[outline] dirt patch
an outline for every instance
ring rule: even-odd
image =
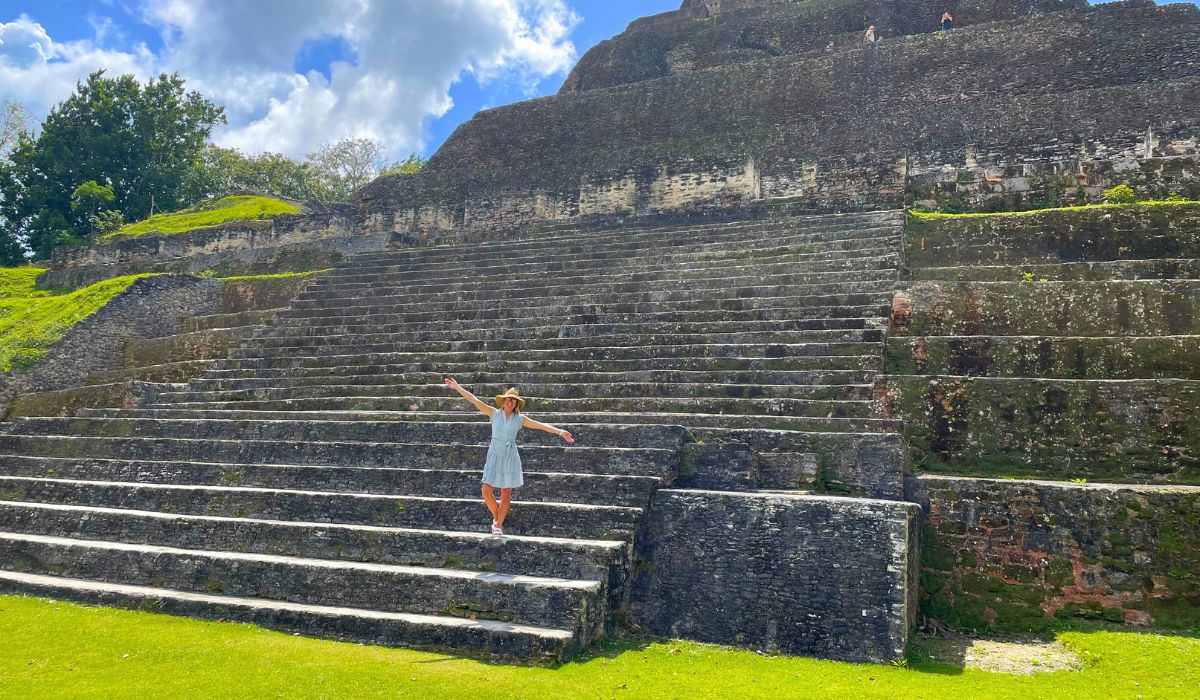
[[[992,672],[1024,675],[1065,670],[1081,670],[1083,663],[1077,655],[1059,642],[1036,637],[1011,637],[984,639],[961,636],[922,636],[914,641],[914,651],[933,660],[958,666]]]

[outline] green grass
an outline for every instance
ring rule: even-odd
[[[177,234],[195,230],[215,227],[228,222],[264,219],[283,214],[295,214],[301,212],[297,206],[276,198],[258,196],[238,195],[225,197],[218,200],[204,202],[190,208],[173,213],[156,215],[140,222],[127,225],[103,238],[137,236],[157,232],[165,234]]]
[[[1094,204],[1066,207],[1035,209],[1024,211],[1009,212],[953,214],[937,212],[925,212],[909,210],[909,215],[919,219],[953,219],[995,217],[1022,216],[1034,215],[1049,212],[1077,211],[1126,208],[1133,207],[1183,206],[1200,204],[1200,201],[1181,201],[1150,200],[1127,204]]]
[[[35,362],[74,325],[91,315],[124,290],[137,279],[147,275],[133,275],[106,280],[72,292],[37,290],[33,288],[33,282],[42,270],[35,268],[2,268],[0,272],[0,372],[8,372],[14,368],[27,366]]]
[[[890,698],[1039,698],[1200,698],[1200,638],[1108,631],[1060,633],[1059,639],[1084,659],[1083,671],[1061,671],[1024,676],[984,672],[914,655],[905,668],[756,655],[752,652],[687,642],[653,641],[609,645],[588,656],[553,669],[494,665],[437,654],[344,644],[280,634],[247,625],[208,622],[17,597],[0,597],[0,697],[65,698],[545,698]]]
[[[0,299],[16,297],[42,297],[52,295],[52,291],[36,289],[34,285],[37,279],[47,269],[35,267],[19,267],[15,268],[0,268]]]
[[[307,276],[325,273],[330,271],[335,268],[328,268],[320,270],[315,270],[300,272],[289,272],[268,274],[252,275],[234,276],[218,278],[223,281],[260,280],[267,279],[284,279]]]

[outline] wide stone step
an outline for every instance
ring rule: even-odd
[[[487,444],[395,443],[348,441],[341,442],[199,439],[160,437],[116,437],[7,434],[0,434],[0,455],[36,455],[50,457],[164,461],[204,461],[227,464],[275,464],[418,468],[423,469],[481,469],[486,459]],[[664,477],[674,472],[678,463],[678,449],[654,448],[612,448],[577,445],[567,448],[522,443],[520,451],[525,471],[630,475]]]
[[[725,235],[708,237],[658,235],[634,240],[617,237],[597,240],[571,239],[541,244],[519,241],[510,242],[484,241],[467,248],[444,246],[413,248],[408,251],[357,256],[352,261],[356,266],[367,269],[382,268],[418,270],[432,266],[457,265],[467,267],[495,265],[497,261],[558,260],[590,259],[600,255],[611,258],[669,257],[676,260],[719,259],[736,255],[735,251],[747,251],[743,258],[779,251],[814,252],[857,247],[882,241],[900,243],[900,227],[891,225],[837,227],[825,230],[783,229],[767,232],[752,229],[726,230]]]
[[[135,381],[158,383],[182,383],[199,376],[205,371],[215,366],[218,360],[194,360],[121,368],[89,374],[86,380],[88,385],[104,385]]]
[[[440,358],[401,362],[393,355],[337,356],[333,358],[255,358],[220,361],[212,372],[213,376],[222,371],[235,370],[245,372],[252,376],[264,376],[273,371],[292,376],[303,376],[333,372],[401,374],[417,372],[438,372],[448,376],[463,376],[482,371],[500,374],[542,372],[554,373],[577,372],[674,370],[679,371],[769,371],[878,370],[882,363],[881,352],[861,355],[799,355],[787,357],[697,357],[685,356],[641,357],[626,359],[599,358],[595,359],[524,359],[514,360],[498,358],[482,361],[477,358],[454,361]]]
[[[545,384],[594,384],[628,382],[727,385],[735,384],[800,386],[862,384],[871,383],[874,373],[856,370],[800,371],[732,371],[698,372],[666,370],[646,370],[627,372],[507,373],[475,372],[456,377],[461,383],[472,386],[495,385],[516,386],[537,395]],[[281,386],[393,386],[407,383],[438,384],[444,379],[444,374],[431,372],[403,374],[350,374],[354,368],[331,368],[331,373],[297,375],[285,370],[269,370],[258,372],[243,370],[219,370],[191,382],[190,387],[197,390],[226,391]]]
[[[520,284],[545,283],[549,277],[555,284],[584,284],[601,279],[618,283],[673,282],[679,284],[688,284],[699,281],[710,281],[715,285],[734,286],[753,282],[790,283],[811,275],[861,274],[882,271],[897,272],[901,266],[900,255],[895,253],[843,256],[835,259],[794,262],[763,262],[756,260],[732,260],[719,264],[714,262],[681,264],[646,262],[636,270],[615,269],[611,263],[601,258],[589,263],[580,263],[555,271],[540,270],[519,272],[505,271],[465,279],[455,276],[413,278],[402,273],[379,273],[353,274],[354,267],[345,267],[346,273],[332,279],[323,279],[315,288],[332,291],[363,289],[402,285],[415,292],[432,292],[466,290],[479,285],[489,286],[496,283],[505,282]]]
[[[263,347],[273,344],[286,344],[289,339],[316,339],[310,342],[323,342],[331,336],[353,336],[359,340],[380,339],[415,341],[451,341],[526,340],[649,335],[722,335],[724,340],[732,338],[729,334],[770,333],[848,329],[877,329],[885,327],[888,321],[887,316],[881,314],[876,316],[789,319],[783,320],[655,323],[647,321],[631,323],[615,323],[561,324],[494,327],[476,323],[448,329],[445,324],[373,324],[275,327],[244,344]]]
[[[234,465],[204,462],[164,462],[133,460],[0,456],[0,475],[141,483],[255,487],[259,488],[476,499],[480,493],[481,468],[459,470],[315,465],[239,464]],[[533,472],[525,471],[525,485],[517,492],[520,501],[577,503],[645,508],[662,479],[657,477]]]
[[[767,416],[870,417],[873,411],[870,400],[816,400],[785,398],[742,399],[707,397],[692,397],[684,398],[635,396],[614,398],[538,398],[535,410],[547,412],[564,412],[582,410],[629,412],[713,413]],[[462,406],[463,400],[457,397],[389,396],[343,396],[285,399],[243,399],[221,400],[220,396],[196,392],[159,394],[154,405],[194,408],[242,408],[254,410],[285,410],[318,411],[322,410],[415,411],[449,411]]]
[[[456,299],[462,301],[501,296],[507,299],[601,293],[606,292],[633,293],[672,291],[681,288],[696,290],[723,290],[733,288],[792,287],[819,285],[895,281],[898,273],[894,268],[883,270],[791,273],[784,275],[743,274],[736,277],[700,276],[693,279],[674,279],[659,275],[652,280],[626,279],[624,275],[601,272],[586,277],[542,276],[536,279],[518,280],[505,279],[487,286],[475,281],[430,285],[410,285],[399,282],[392,284],[357,284],[349,286],[314,285],[297,296],[296,301],[319,301],[352,300],[391,296],[401,292],[411,301]]]
[[[235,487],[132,483],[0,476],[0,500],[126,509],[180,514],[311,522],[322,522],[487,533],[492,519],[479,496],[465,499]],[[630,541],[643,512],[640,508],[600,505],[522,501],[517,494],[505,523],[505,534],[561,538]]]
[[[563,426],[574,433],[592,426],[611,422],[642,425],[681,426],[691,432],[701,428],[726,428],[821,432],[900,432],[904,424],[899,420],[869,418],[826,418],[795,416],[765,416],[734,414],[712,414],[648,412],[629,413],[601,412],[579,412],[557,413],[538,412],[536,417],[541,421]],[[184,417],[238,420],[296,420],[410,422],[462,422],[462,411],[321,411],[253,410],[242,407],[232,408],[183,408],[167,405],[121,411],[141,417]],[[85,410],[83,414],[95,414]]]
[[[587,383],[579,381],[565,384],[541,384],[525,387],[526,396],[536,402],[548,398],[582,399],[587,398],[785,398],[816,400],[868,400],[872,398],[873,386],[869,384],[824,386],[743,384],[619,382]],[[274,384],[250,388],[221,390],[208,386],[189,386],[186,392],[162,393],[158,395],[157,403],[173,403],[182,394],[207,400],[235,401],[340,397],[444,397],[449,393],[443,383],[409,384],[405,380],[389,385],[293,385],[288,379],[277,379]],[[497,384],[471,384],[472,390],[484,398],[501,394],[514,383],[510,381]]]
[[[707,242],[719,243],[734,237],[758,240],[789,232],[806,232],[817,234],[822,232],[855,231],[877,227],[898,227],[905,223],[901,212],[873,212],[819,216],[794,216],[718,222],[671,224],[651,223],[602,228],[583,228],[576,226],[538,230],[525,229],[502,238],[481,242],[498,250],[548,249],[575,244],[609,245],[622,243],[653,242],[680,240],[695,243]],[[441,243],[395,251],[366,252],[358,256],[365,260],[405,260],[435,251],[451,256],[475,252],[482,243],[473,241]]]
[[[86,539],[100,539],[138,544],[382,563],[601,581],[622,582],[628,574],[628,546],[623,542],[539,537],[495,536],[481,533],[307,522],[297,522],[166,513],[109,508],[20,502],[0,502],[0,531]]]
[[[575,631],[544,628],[494,621],[382,612],[333,606],[317,606],[213,594],[190,593],[149,586],[117,585],[62,577],[0,572],[0,591],[69,600],[216,620],[236,620],[284,631],[377,645],[436,650],[452,649],[461,654],[499,660],[558,661],[567,658],[578,646]]]
[[[533,348],[540,350],[588,348],[708,345],[716,344],[728,346],[771,343],[776,344],[831,343],[881,343],[884,339],[884,329],[878,325],[873,328],[848,328],[784,331],[763,331],[720,333],[676,334],[665,331],[661,334],[627,335],[591,335],[579,337],[563,337],[469,340],[457,339],[437,340],[420,336],[425,334],[387,334],[262,338],[246,343],[230,355],[236,357],[272,356],[276,357],[342,355],[400,352],[416,347],[426,352],[517,352]]]
[[[577,627],[598,633],[603,631],[602,582],[435,568],[159,546],[0,532],[0,558],[6,570],[132,585],[152,583],[175,590],[216,593],[313,605],[339,604],[359,608],[430,615],[445,614],[568,629]]]
[[[617,300],[598,302],[592,300],[564,299],[542,306],[513,306],[478,304],[449,305],[445,308],[432,308],[431,304],[405,310],[396,305],[382,304],[334,309],[324,308],[294,308],[280,315],[288,319],[316,319],[360,317],[373,317],[378,323],[396,323],[412,320],[454,319],[501,320],[516,318],[564,318],[577,317],[585,319],[607,313],[644,314],[648,313],[705,311],[712,312],[746,312],[771,309],[791,309],[783,318],[804,318],[810,307],[874,307],[890,302],[892,291],[890,287],[883,291],[766,297],[722,298],[702,298],[687,300]]]
[[[538,295],[508,297],[503,290],[481,290],[477,293],[411,296],[401,287],[389,287],[386,294],[348,299],[331,298],[297,299],[291,306],[292,311],[327,309],[385,309],[389,311],[475,309],[499,307],[521,309],[569,301],[574,304],[602,304],[652,302],[662,304],[695,301],[717,302],[727,300],[865,294],[890,294],[896,285],[893,279],[819,283],[815,284],[754,286],[714,289],[675,288],[657,291],[632,288],[627,291],[599,286],[586,292],[579,292],[568,287],[537,289]]]
[[[828,272],[848,272],[868,270],[896,270],[901,267],[899,249],[891,247],[884,249],[873,245],[864,248],[833,253],[792,253],[772,256],[768,259],[750,258],[730,258],[725,260],[677,261],[656,257],[625,261],[616,267],[612,260],[599,256],[592,260],[581,260],[567,263],[544,260],[473,271],[465,280],[461,271],[440,269],[420,271],[400,271],[390,268],[365,269],[352,262],[332,276],[322,278],[321,284],[335,288],[341,285],[442,285],[471,284],[490,285],[505,281],[543,280],[548,277],[564,279],[605,275],[617,280],[676,279],[683,281],[704,278],[736,277],[750,275],[793,275]]]
[[[352,263],[344,269],[347,273],[329,279],[329,283],[362,282],[391,284],[434,283],[450,282],[472,279],[484,285],[531,275],[551,276],[595,271],[613,274],[706,271],[719,275],[735,271],[740,273],[751,270],[761,272],[789,267],[791,272],[801,272],[833,265],[837,269],[878,269],[879,265],[871,261],[899,250],[900,238],[896,236],[864,241],[832,250],[812,252],[796,247],[791,249],[781,248],[768,252],[759,251],[744,255],[730,251],[720,258],[712,256],[682,260],[672,256],[651,256],[623,259],[600,254],[587,257],[565,258],[549,258],[537,256],[520,260],[503,259],[469,266],[442,264],[417,268],[389,266],[370,267]]]
[[[232,313],[195,316],[184,320],[182,326],[182,332],[186,333],[206,330],[223,329],[263,325],[269,322],[282,308],[248,311]]]
[[[468,363],[476,363],[480,366],[504,359],[505,354],[518,356],[525,361],[550,360],[597,360],[610,361],[663,358],[698,358],[721,357],[758,358],[871,355],[883,353],[881,339],[867,341],[783,343],[743,343],[735,345],[712,343],[666,345],[587,346],[544,349],[526,348],[507,352],[493,351],[411,351],[354,352],[352,347],[340,353],[320,354],[297,354],[269,353],[257,348],[242,348],[231,354],[230,361],[256,360],[275,364],[296,363],[300,366],[317,366],[328,365],[437,363],[442,365]]]
[[[10,434],[112,437],[158,437],[227,440],[243,439],[256,440],[437,444],[442,443],[467,443],[486,444],[490,438],[490,426],[486,417],[476,411],[458,398],[459,421],[430,423],[358,422],[307,420],[265,421],[189,419],[171,419],[160,415],[150,418],[129,416],[125,410],[110,410],[106,416],[85,416],[58,418],[24,418],[10,424],[6,430]],[[664,448],[680,444],[684,438],[683,428],[667,426],[621,425],[607,422],[600,424],[571,426],[576,440],[591,447],[647,447]],[[561,438],[538,430],[526,429],[520,433],[520,444],[527,445],[563,446]],[[442,386],[442,394],[450,391]]]
[[[544,315],[513,316],[499,308],[469,313],[442,314],[429,312],[281,318],[266,332],[271,334],[296,332],[317,334],[342,332],[341,328],[372,327],[381,329],[434,330],[450,331],[461,330],[475,331],[481,328],[516,334],[520,329],[553,327],[566,328],[623,324],[643,326],[649,324],[673,324],[782,323],[851,318],[889,318],[891,299],[875,298],[867,303],[850,305],[823,305],[767,307],[739,310],[701,309],[681,310],[665,309],[660,305],[613,305],[602,307],[563,308],[560,316]],[[638,306],[656,310],[638,310]],[[488,321],[504,321],[500,325]]]

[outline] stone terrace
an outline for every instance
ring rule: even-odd
[[[4,589],[227,619],[352,640],[529,660],[560,659],[605,633],[629,600],[636,554],[652,536],[645,525],[658,489],[668,486],[724,491],[763,488],[901,499],[907,460],[897,423],[872,416],[872,384],[881,367],[889,307],[900,264],[903,219],[897,212],[529,233],[524,238],[362,255],[308,287],[274,322],[200,377],[136,410],[87,409],[74,418],[21,418],[0,435],[0,584]],[[531,397],[530,414],[574,432],[575,447],[528,430],[522,439],[527,476],[502,538],[489,537],[477,485],[487,438],[487,423],[441,385],[451,375],[484,398],[514,384]],[[802,652],[878,659],[902,655],[910,616],[910,572],[890,566],[877,572],[895,617],[866,616],[863,601],[808,600]],[[820,512],[857,502],[854,523],[902,522],[893,532],[903,565],[909,511],[877,501],[819,497]],[[823,626],[840,631],[840,649],[822,651]],[[822,562],[812,562],[810,590],[819,590]]]

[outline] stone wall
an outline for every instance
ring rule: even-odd
[[[135,336],[154,338],[178,333],[186,316],[212,313],[216,310],[221,283],[216,280],[174,275],[163,275],[139,279],[94,314],[74,326],[30,368],[13,372],[3,380],[5,410],[16,394],[53,391],[83,385],[88,375],[121,366],[125,339]]]
[[[1039,630],[1056,619],[1084,618],[1195,630],[1200,621],[1200,488],[1001,481],[925,476],[911,480],[912,497],[923,505],[927,513],[922,532],[921,581],[921,613],[927,618],[961,629]]]
[[[938,36],[921,34],[805,54],[774,55],[594,90],[575,91],[485,111],[460,127],[418,175],[383,177],[362,191],[355,203],[363,228],[415,239],[485,233],[541,221],[567,221],[590,214],[645,214],[657,211],[739,207],[756,198],[800,198],[819,210],[896,207],[904,199],[904,178],[973,166],[986,180],[992,168],[1004,167],[1003,177],[1030,161],[1073,170],[1081,160],[1119,170],[1133,157],[1137,168],[1196,159],[1200,146],[1200,47],[1193,39],[1200,29],[1200,14],[1194,6],[1164,6],[1135,2],[976,26]]]
[[[902,3],[884,0],[685,0],[680,10],[637,20],[622,34],[591,49],[580,60],[565,82],[561,92],[601,89],[705,68],[772,56],[823,50],[832,41],[837,46],[860,44],[862,32],[870,25],[876,26],[879,37],[890,38],[939,30],[942,11],[951,10],[960,29],[984,23],[1027,16],[1032,13],[1087,9],[1085,0],[908,0]]]
[[[83,325],[86,335],[68,334],[64,351],[57,346],[26,373],[29,377],[13,374],[6,382],[6,417],[74,415],[79,409],[127,407],[152,401],[155,394],[171,383],[181,383],[199,375],[217,360],[227,358],[230,349],[239,346],[318,276],[314,275],[218,280],[171,276],[148,278],[134,284],[157,280],[169,283],[139,287],[137,301],[125,300],[120,296],[95,314],[98,325]],[[164,315],[156,316],[160,298]]]
[[[915,572],[917,508],[913,504],[771,492],[734,493],[692,490],[660,490],[655,497],[631,602],[631,616],[657,634],[852,661],[881,661],[903,658],[915,609]]]
[[[1200,205],[1106,207],[1071,211],[1046,211],[1007,216],[919,219],[910,218],[906,227],[906,265],[914,279],[941,279],[955,271],[944,268],[963,266],[987,266],[994,272],[1007,273],[1006,281],[1020,281],[1025,270],[1052,280],[1063,279],[1066,273],[1081,279],[1126,278],[1144,276],[1138,272],[1146,267],[1129,262],[1154,259],[1174,261],[1171,268],[1157,267],[1157,278],[1176,276],[1187,278],[1192,268],[1186,259],[1200,259]],[[1075,267],[1060,267],[1058,263],[1081,263]],[[1057,264],[1052,268],[1031,267],[1046,264]],[[970,274],[978,274],[982,271],[971,269]]]
[[[787,428],[772,430],[768,419],[760,429],[691,430],[696,441],[684,444],[676,486],[689,489],[718,490],[752,490],[756,489],[811,490],[833,495],[895,500],[904,500],[904,474],[908,473],[909,451],[903,436],[895,433],[806,433]]]
[[[883,376],[877,389],[882,413],[905,421],[914,469],[954,474],[1070,480],[1074,478],[1167,483],[1200,483],[1200,382],[1181,380],[1053,380],[1026,378]]]
[[[242,222],[175,235],[152,234],[114,239],[97,245],[60,247],[54,251],[49,270],[38,279],[41,286],[75,287],[118,276],[139,272],[195,273],[204,272],[219,276],[306,271],[331,267],[345,255],[383,250],[391,240],[388,235],[360,233],[343,206],[308,215],[282,215],[269,220]]]

